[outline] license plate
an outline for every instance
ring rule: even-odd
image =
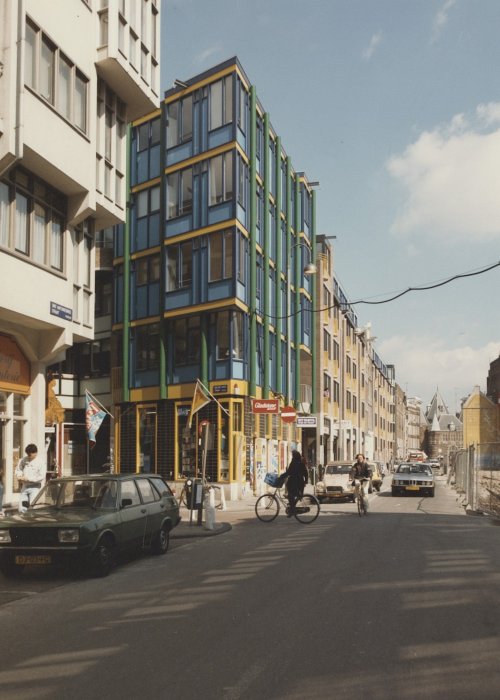
[[[51,555],[16,555],[15,559],[15,563],[21,565],[36,564],[40,565],[44,565],[51,564]]]
[[[408,485],[410,486],[406,486],[406,490],[412,490],[417,491],[421,488],[419,486],[415,485]]]

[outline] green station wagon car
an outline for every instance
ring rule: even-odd
[[[0,520],[0,569],[5,576],[17,576],[25,565],[69,565],[97,576],[106,576],[110,571],[118,554],[130,550],[148,548],[155,554],[165,554],[168,548],[170,531],[180,522],[178,502],[166,482],[159,475],[133,474],[104,474],[66,477],[51,480],[42,489],[29,509],[24,514],[15,514]]]

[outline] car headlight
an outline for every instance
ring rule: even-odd
[[[58,529],[58,539],[60,543],[77,543],[79,540],[79,529],[73,529],[75,528],[69,529]]]
[[[325,489],[325,485],[324,482],[320,481],[321,482],[317,482],[316,487],[316,488],[320,490],[324,490]]]
[[[2,529],[4,530],[0,530],[0,543],[11,543],[11,539],[10,532],[8,529]]]

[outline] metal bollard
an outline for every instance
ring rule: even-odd
[[[215,527],[215,496],[213,488],[209,488],[205,496],[204,502],[205,514],[205,529],[209,530],[213,530]]]

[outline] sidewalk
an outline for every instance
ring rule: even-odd
[[[251,494],[242,499],[237,501],[227,501],[225,510],[215,509],[215,521],[213,529],[206,529],[205,524],[205,511],[203,514],[203,524],[197,525],[198,511],[193,511],[191,524],[190,521],[191,515],[189,509],[183,506],[180,509],[180,514],[182,519],[178,526],[171,531],[171,539],[178,539],[215,536],[231,530],[233,525],[239,521],[255,517],[255,505],[256,497]]]

